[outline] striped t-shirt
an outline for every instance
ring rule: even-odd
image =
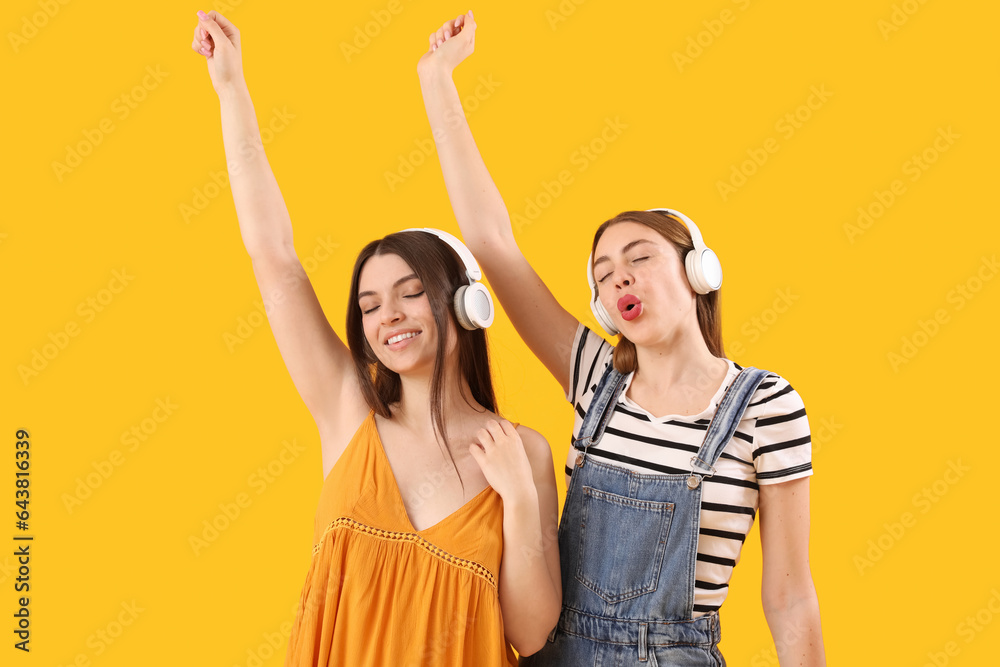
[[[727,443],[715,466],[717,472],[703,483],[694,595],[694,617],[720,608],[728,592],[728,583],[758,508],[758,485],[783,482],[812,475],[810,431],[802,399],[786,380],[774,373],[767,375],[754,394],[732,439]],[[633,376],[630,372],[601,442],[587,451],[608,463],[644,473],[684,474],[691,470],[690,459],[702,445],[709,423],[724,392],[742,367],[729,360],[729,372],[707,407],[696,415],[655,417],[625,396]],[[571,388],[567,398],[575,406],[574,440],[577,436],[599,380],[611,360],[614,347],[581,323],[575,335],[571,360]],[[571,445],[565,473],[571,475],[577,452]]]

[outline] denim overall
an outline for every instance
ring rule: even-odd
[[[641,474],[587,456],[588,447],[599,443],[627,378],[609,365],[599,382],[574,444],[578,451],[558,532],[562,580],[563,604],[559,621],[542,650],[519,661],[520,666],[589,666],[602,667],[674,665],[722,666],[726,664],[717,646],[720,639],[719,615],[714,611],[693,619],[694,590],[703,479],[715,473],[714,464],[734,433],[752,395],[768,372],[750,366],[742,370],[727,390],[709,426],[702,447],[692,459],[690,474]]]

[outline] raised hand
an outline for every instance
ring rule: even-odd
[[[474,45],[476,24],[471,10],[466,14],[460,15],[455,19],[447,21],[435,32],[429,36],[429,47],[418,63],[418,70],[431,65],[440,66],[449,72],[474,52]]]
[[[239,31],[230,21],[213,9],[207,13],[198,11],[199,23],[195,29],[192,49],[206,57],[213,86],[217,92],[228,86],[242,81],[243,73]]]
[[[482,471],[488,482],[506,502],[513,501],[522,494],[533,494],[535,490],[532,474],[532,470],[521,439],[512,424],[506,420],[499,422],[490,419],[486,428],[479,429],[475,441],[469,446],[470,452]]]

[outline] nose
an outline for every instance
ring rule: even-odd
[[[403,316],[394,300],[389,300],[380,307],[381,323],[385,325],[396,323],[403,319]]]
[[[634,283],[634,278],[627,271],[621,270],[623,271],[616,271],[614,277],[614,283],[618,288],[627,287]]]

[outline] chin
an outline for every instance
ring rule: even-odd
[[[406,375],[425,374],[429,374],[433,372],[434,358],[415,357],[407,359],[394,358],[390,357],[389,359],[381,359],[380,362],[390,370],[402,376]]]
[[[626,329],[619,329],[624,337],[637,346],[654,346],[671,336],[673,332],[673,327],[661,325],[651,320],[645,320],[634,324],[626,323]]]

